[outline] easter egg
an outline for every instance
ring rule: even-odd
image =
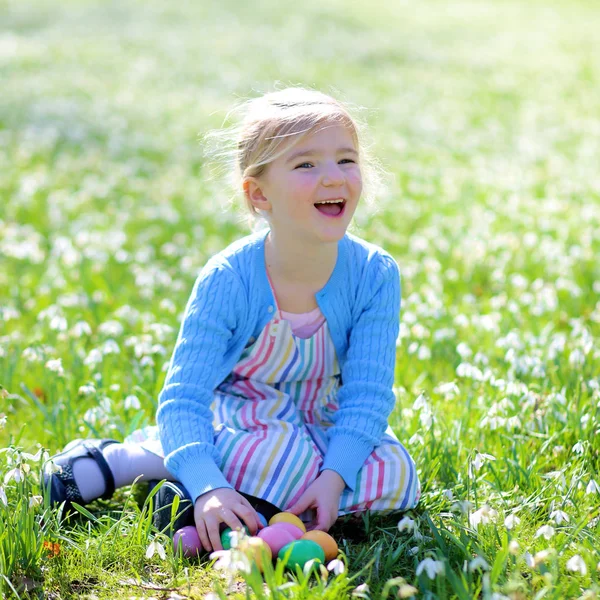
[[[273,516],[269,522],[269,526],[278,523],[289,523],[296,526],[304,532],[306,532],[306,529],[302,521],[295,515],[291,513],[287,512],[282,512]]]
[[[173,539],[174,549],[177,554],[179,547],[181,547],[183,556],[190,558],[198,555],[204,551],[195,526],[185,526],[175,532]]]
[[[228,550],[231,549],[231,543],[232,541],[230,536],[234,531],[228,527],[222,531],[220,538],[224,550]],[[249,529],[244,525],[244,530],[247,535],[249,535]]]
[[[311,540],[295,540],[282,548],[277,555],[279,559],[284,560],[289,551],[286,566],[293,570],[297,564],[301,569],[309,561],[314,559],[323,563],[325,560],[325,555],[323,550],[319,544]]]
[[[334,538],[325,532],[317,530],[313,530],[306,533],[299,539],[304,540],[311,540],[320,545],[325,554],[325,560],[328,561],[335,559],[338,554],[338,547]]]
[[[290,523],[284,522],[276,523],[268,527],[270,527],[279,529],[284,530],[291,534],[294,539],[299,539],[305,533],[296,526]]]
[[[268,526],[268,522],[266,518],[263,514],[259,513],[257,513],[258,518],[263,527],[267,527]]]
[[[272,560],[272,552],[266,541],[258,537],[249,537],[240,542],[240,544],[237,549],[247,555],[251,562],[254,562],[260,571],[263,571],[264,565]]]
[[[277,555],[280,549],[287,544],[297,539],[293,534],[289,532],[284,528],[275,525],[263,528],[257,535],[257,537],[265,541],[272,551],[273,555]]]

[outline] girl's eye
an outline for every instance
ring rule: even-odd
[[[299,164],[295,169],[302,168],[309,166],[309,167],[312,166],[312,163],[306,162],[305,163]],[[346,162],[351,163],[355,163],[355,161],[351,159],[342,159],[338,162],[342,163]]]

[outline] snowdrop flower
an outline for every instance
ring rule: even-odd
[[[87,366],[94,367],[102,362],[103,357],[102,353],[99,349],[95,348],[90,351],[84,360],[84,364]]]
[[[557,525],[560,525],[563,521],[565,522],[569,522],[569,518],[568,514],[561,510],[554,510],[550,515],[550,519],[554,520]]]
[[[141,406],[139,399],[134,395],[129,395],[125,398],[124,403],[124,408],[127,410],[131,409],[136,410],[140,410]]]
[[[7,418],[5,414],[4,413],[0,413],[0,429],[3,429],[5,426],[7,422]]]
[[[399,532],[408,531],[410,532],[415,530],[415,521],[407,516],[404,516],[399,522],[397,526]]]
[[[554,549],[546,549],[538,552],[533,556],[528,552],[525,553],[524,558],[527,565],[531,568],[535,568],[539,565],[545,562],[548,558],[554,551]]]
[[[584,576],[587,574],[587,567],[585,562],[580,555],[575,555],[570,558],[566,565],[567,570],[574,572],[578,572]]]
[[[475,458],[473,461],[473,465],[478,472],[482,466],[486,461],[486,460],[495,461],[496,459],[495,457],[489,454],[485,454],[477,453]]]
[[[520,523],[520,519],[517,515],[513,513],[505,518],[504,523],[505,527],[509,530],[511,530],[517,525]]]
[[[166,560],[166,555],[165,550],[162,544],[155,540],[153,540],[149,545],[146,551],[145,555],[148,559],[152,557],[156,552],[162,560]]]
[[[16,483],[21,482],[24,478],[24,474],[21,468],[17,467],[7,472],[4,478],[4,484],[9,483],[13,478]]]
[[[239,572],[251,573],[251,564],[248,556],[239,550],[231,549],[212,552],[210,555],[210,559],[217,559],[217,561],[214,565],[214,568],[218,570],[223,570],[231,575],[235,575]]]
[[[511,540],[508,546],[508,549],[510,553],[514,556],[518,555],[520,548],[519,542],[515,540]]]
[[[338,559],[334,559],[328,563],[327,568],[328,571],[332,571],[335,575],[339,575],[345,572],[346,568],[344,563]]]
[[[447,400],[451,399],[459,394],[459,389],[457,385],[453,382],[449,382],[447,383],[443,383],[434,388],[434,392],[435,392],[443,396]]]
[[[480,556],[478,556],[471,560],[468,567],[469,571],[473,572],[479,570],[486,571],[490,569],[490,566],[484,558]]]
[[[105,355],[108,354],[120,354],[120,349],[117,343],[113,339],[109,339],[104,342],[101,352]]]
[[[3,487],[1,485],[0,488],[0,502],[1,502],[6,506],[8,506],[8,501],[7,496]]]
[[[416,575],[419,576],[425,571],[429,579],[434,580],[439,574],[443,574],[445,571],[444,562],[432,559],[428,557],[421,561],[417,567],[416,571]]]
[[[352,592],[352,596],[356,597],[367,598],[370,590],[368,584],[364,583],[355,588]]]
[[[89,396],[95,393],[96,389],[93,383],[88,383],[81,386],[80,386],[78,390],[78,394],[84,396]]]
[[[467,514],[473,506],[474,504],[467,500],[457,501],[452,504],[450,510],[454,512],[459,512],[463,514]]]
[[[555,533],[555,529],[552,526],[548,525],[544,525],[537,530],[535,534],[535,538],[542,536],[547,540],[549,540],[553,537]]]
[[[583,454],[584,450],[584,446],[582,442],[580,441],[573,446],[572,451],[575,453],[580,455]]]
[[[92,330],[89,324],[85,321],[79,321],[73,326],[69,332],[69,336],[76,338],[80,338],[84,335],[88,336],[92,334]]]
[[[485,525],[495,521],[498,515],[497,511],[492,508],[486,504],[476,511],[469,515],[469,519],[470,525],[476,529],[481,524]]]
[[[64,370],[62,366],[62,358],[54,359],[46,362],[45,366],[49,371],[57,373],[61,378],[64,374]]]
[[[586,487],[586,494],[600,494],[600,487],[596,481],[592,479],[590,481]]]
[[[29,508],[32,508],[41,505],[43,501],[43,497],[39,495],[35,495],[30,497],[29,502]]]

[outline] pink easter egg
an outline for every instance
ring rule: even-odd
[[[280,527],[274,526],[267,526],[257,533],[257,537],[261,538],[271,549],[271,550],[275,557],[281,548],[291,542],[296,540],[293,534]]]
[[[293,535],[294,540],[300,539],[304,533],[301,529],[289,523],[284,522],[280,522],[274,524],[269,527],[272,528],[278,528],[284,530]]]
[[[183,556],[188,558],[197,556],[204,551],[195,526],[185,526],[174,533],[173,540],[175,553],[177,553],[179,545],[181,544]]]

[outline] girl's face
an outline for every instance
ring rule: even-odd
[[[342,125],[333,124],[309,133],[270,164],[260,178],[246,182],[245,189],[254,206],[258,209],[265,211],[272,230],[286,239],[293,238],[310,242],[337,242],[343,237],[355,211],[362,191],[362,181],[356,145],[351,130]]]

